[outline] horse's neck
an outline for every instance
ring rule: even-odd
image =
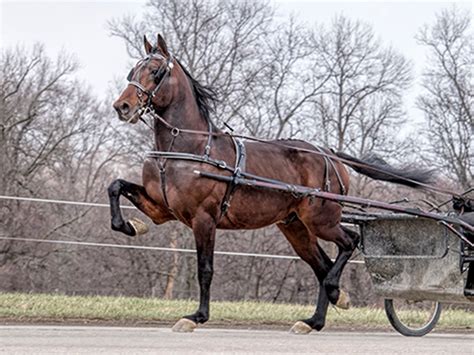
[[[155,120],[155,143],[158,150],[163,151],[188,152],[186,153],[202,154],[204,150],[207,140],[207,135],[203,135],[184,133],[179,133],[174,139],[172,134],[171,129],[161,122]],[[200,113],[193,96],[189,99],[184,99],[170,105],[162,115],[163,119],[171,126],[181,129],[185,129],[208,132],[209,128],[209,124]]]

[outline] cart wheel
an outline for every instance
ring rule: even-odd
[[[441,316],[442,306],[439,302],[423,301],[425,302],[412,302],[404,300],[397,300],[397,306],[394,306],[394,299],[385,299],[384,304],[387,317],[392,326],[400,333],[405,336],[413,336],[420,337],[425,335],[432,331]],[[405,302],[401,305],[398,305],[398,302]],[[424,320],[420,321],[420,316]]]

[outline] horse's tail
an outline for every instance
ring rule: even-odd
[[[376,180],[381,180],[404,185],[415,188],[421,188],[425,185],[431,182],[433,174],[433,170],[419,169],[408,167],[397,168],[390,165],[380,157],[374,154],[369,155],[360,159],[351,156],[342,152],[337,152],[336,155],[341,158],[343,163],[349,166],[357,172]]]

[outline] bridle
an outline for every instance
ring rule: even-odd
[[[162,87],[165,81],[170,75],[173,68],[174,68],[173,57],[170,52],[165,64],[160,67],[154,74],[154,79],[156,86],[151,90],[146,89],[141,83],[134,79],[135,68],[132,68],[127,77],[129,84],[135,87],[137,96],[141,105],[136,114],[137,114],[140,120],[143,120],[142,115],[148,111],[153,111],[153,99]],[[152,59],[165,59],[165,57],[157,53],[150,53],[135,66],[151,60]],[[127,121],[129,123],[136,115],[132,115]],[[142,97],[146,94],[146,100]]]
[[[156,120],[161,121],[170,132],[171,138],[167,151],[153,151],[154,156],[157,160],[160,176],[162,193],[165,204],[170,212],[174,214],[168,202],[166,191],[166,163],[168,159],[196,159],[202,162],[219,166],[224,163],[215,161],[210,158],[210,152],[213,135],[212,124],[208,121],[207,141],[205,146],[203,155],[198,155],[186,153],[173,152],[173,146],[176,139],[182,131],[177,127],[171,125],[162,118],[155,110],[153,106],[153,99],[162,87],[165,81],[170,76],[172,68],[174,68],[173,57],[170,53],[166,59],[166,63],[153,73],[156,86],[151,90],[146,89],[142,84],[133,78],[137,76],[134,68],[141,67],[143,63],[150,61],[152,59],[165,59],[165,57],[158,53],[150,53],[144,58],[132,69],[127,77],[129,84],[135,87],[140,106],[134,115],[126,121],[130,122],[134,119],[135,115],[153,131],[155,131],[143,117],[149,115]],[[228,201],[233,190],[228,188],[223,201],[225,208],[228,208]],[[242,164],[241,160],[237,156],[235,164]],[[235,148],[240,152],[240,146]],[[142,97],[146,94],[146,100]],[[234,142],[235,144],[235,139],[231,137]]]
[[[127,77],[129,84],[135,87],[137,96],[141,105],[135,114],[125,122],[131,122],[137,114],[139,119],[154,132],[156,130],[142,117],[149,115],[153,118],[162,122],[170,131],[172,137],[170,145],[167,152],[171,152],[174,141],[181,132],[182,131],[178,127],[172,126],[161,117],[155,110],[153,106],[153,99],[158,93],[167,78],[171,75],[171,71],[174,67],[174,57],[170,52],[167,58],[158,53],[154,52],[149,54],[144,58],[138,62],[136,66],[132,68]],[[166,59],[166,63],[159,68],[154,75],[154,80],[156,84],[153,90],[147,90],[139,81],[134,80],[135,68],[152,59]],[[205,146],[203,157],[207,160],[209,157],[213,135],[212,125],[210,121],[208,121],[207,142]],[[145,94],[147,96],[146,101],[142,98]]]

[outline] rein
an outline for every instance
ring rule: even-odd
[[[327,153],[322,150],[313,150],[289,145],[275,141],[271,141],[241,134],[233,134],[208,131],[210,132],[180,128],[178,132],[182,133],[196,135],[206,135],[216,137],[230,136],[260,143],[278,146],[299,151],[299,152],[315,154],[330,160],[335,160],[344,163],[370,169],[400,179],[404,180],[417,185],[427,190],[443,194],[457,197],[461,197],[461,194],[451,190],[441,188],[404,177],[369,166],[365,164],[352,161],[337,156],[333,154]],[[178,128],[170,124],[159,115],[152,109],[142,113],[144,115],[150,114],[152,118],[157,119],[169,129],[174,130]],[[149,155],[150,156],[157,152],[150,152]]]
[[[129,84],[136,87],[138,97],[142,105],[136,113],[141,121],[154,131],[154,130],[146,121],[143,117],[145,115],[151,115],[153,119],[157,119],[169,129],[173,138],[170,146],[167,152],[152,152],[147,155],[152,156],[162,156],[167,155],[170,159],[172,154],[171,150],[174,141],[177,136],[182,133],[207,136],[208,140],[202,157],[205,161],[210,160],[209,154],[211,147],[212,137],[218,137],[229,136],[233,139],[238,138],[256,142],[278,146],[299,151],[299,152],[315,154],[321,156],[327,161],[337,160],[342,163],[348,164],[370,169],[411,183],[420,186],[426,190],[461,198],[461,194],[449,189],[445,189],[404,177],[398,175],[393,173],[381,170],[363,163],[353,161],[328,153],[321,149],[315,150],[291,146],[280,142],[267,140],[240,134],[213,132],[211,123],[208,120],[208,132],[204,131],[180,128],[173,126],[156,113],[153,107],[153,99],[161,88],[166,78],[171,75],[171,71],[174,67],[173,58],[171,54],[166,59],[166,64],[159,68],[159,72],[165,71],[161,76],[153,90],[148,90],[140,83],[133,79],[133,68],[128,77]],[[153,58],[164,59],[164,57],[154,52],[141,61],[149,60]],[[182,153],[195,160],[198,156],[194,154]],[[218,166],[228,166],[224,163],[218,162]],[[146,101],[143,101],[143,94],[147,95]],[[130,122],[135,116],[134,114],[128,121]],[[341,186],[344,192],[345,187]]]

